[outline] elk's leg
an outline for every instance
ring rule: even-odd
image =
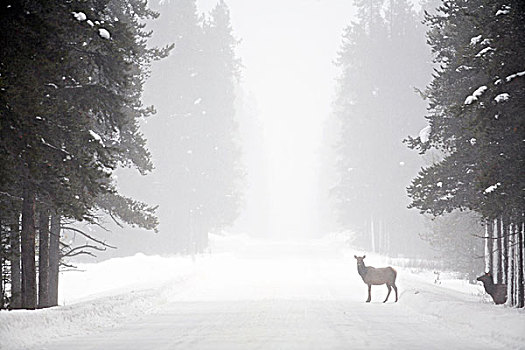
[[[395,292],[395,302],[399,301],[398,300],[398,290],[396,285],[394,283],[392,286]]]
[[[368,300],[367,298],[366,302],[370,302],[371,300],[371,286],[372,285],[368,284]]]
[[[391,292],[392,287],[388,284],[386,284],[387,288],[388,288],[388,292],[386,297],[383,303],[385,303],[388,299]]]

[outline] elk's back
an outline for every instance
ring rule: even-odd
[[[373,285],[389,284],[391,285],[395,283],[396,275],[396,271],[392,267],[378,268],[368,267],[368,270],[364,278],[363,277],[365,283]]]

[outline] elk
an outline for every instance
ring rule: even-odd
[[[398,294],[397,287],[395,284],[397,274],[396,270],[391,267],[376,268],[369,266],[365,266],[364,260],[366,257],[366,255],[359,257],[355,255],[354,256],[357,261],[357,268],[359,275],[363,278],[364,283],[368,285],[368,298],[366,302],[371,302],[371,285],[379,285],[386,284],[388,289],[388,293],[383,303],[385,303],[388,299],[392,288],[394,289],[396,298],[395,302],[399,301],[398,300]]]
[[[494,284],[493,276],[488,272],[483,275],[477,277],[477,281],[481,281],[483,283],[485,291],[491,296],[493,300],[496,305],[503,304],[507,301],[507,286],[504,284]]]

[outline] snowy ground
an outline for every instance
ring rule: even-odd
[[[414,273],[398,267],[399,303],[381,303],[387,292],[384,286],[372,287],[372,304],[365,303],[367,291],[356,270],[354,252],[340,240],[330,239],[298,243],[286,242],[264,242],[239,237],[229,238],[213,237],[212,254],[195,258],[165,258],[140,255],[79,266],[85,272],[67,272],[62,276],[60,302],[66,305],[45,310],[0,312],[0,349],[97,349],[343,349],[499,349],[525,349],[525,315],[524,311],[492,305],[483,294],[481,287],[469,285],[465,282],[442,279],[440,285],[433,284],[434,272]],[[366,262],[371,265],[383,265],[384,258],[367,254]]]

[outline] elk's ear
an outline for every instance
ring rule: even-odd
[[[365,256],[364,254],[363,259],[366,258],[366,254]]]
[[[359,259],[358,258],[355,254],[354,257],[355,259]]]

